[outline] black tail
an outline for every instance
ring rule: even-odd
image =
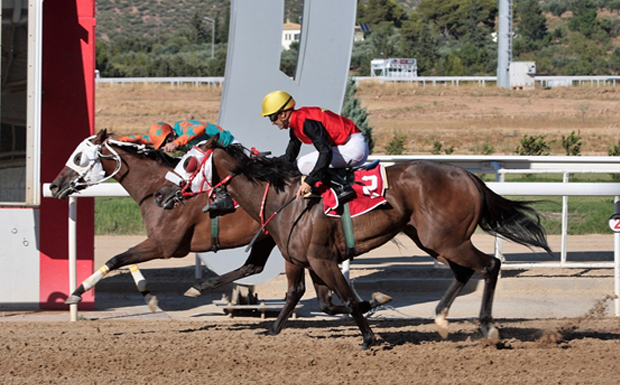
[[[484,200],[483,205],[482,216],[479,222],[479,226],[487,233],[494,235],[499,235],[509,240],[522,245],[542,248],[550,254],[553,254],[547,242],[545,228],[541,225],[540,216],[536,210],[529,206],[532,202],[522,202],[510,200],[499,195],[488,188],[481,179],[470,173],[472,179],[482,194]]]

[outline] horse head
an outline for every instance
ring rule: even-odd
[[[101,182],[105,177],[105,173],[101,165],[100,156],[101,146],[111,135],[104,129],[96,134],[85,139],[77,146],[67,161],[64,167],[50,185],[50,189],[53,197],[60,199],[67,199],[69,195],[84,189],[89,186]]]
[[[50,185],[52,196],[61,199],[65,199],[70,195],[86,188],[103,182],[112,178],[119,180],[125,189],[129,191],[125,178],[128,172],[128,162],[133,162],[123,155],[140,155],[139,157],[132,156],[131,159],[147,160],[144,167],[151,167],[155,164],[151,159],[160,159],[168,171],[176,165],[175,160],[149,146],[134,143],[118,141],[112,138],[112,134],[103,129],[96,134],[83,140],[76,148],[66,162],[65,166]],[[153,169],[145,168],[143,172],[151,174]],[[137,177],[143,179],[143,175]]]

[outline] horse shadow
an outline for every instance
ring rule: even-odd
[[[513,349],[513,345],[520,343],[533,343],[539,346],[556,346],[560,348],[570,348],[569,343],[587,338],[602,341],[611,341],[620,340],[620,333],[607,331],[581,330],[576,326],[568,326],[549,329],[541,324],[541,327],[527,326],[533,322],[525,319],[495,320],[500,327],[500,342],[492,344],[482,337],[477,322],[469,319],[457,319],[451,320],[451,332],[447,339],[443,339],[434,329],[434,320],[414,318],[404,320],[370,319],[369,323],[378,337],[375,347],[388,350],[394,347],[404,345],[421,345],[431,343],[453,343],[456,349],[468,347],[473,343],[494,347],[499,350],[506,349]],[[312,328],[319,328],[323,331],[319,334],[307,333],[303,337],[317,340],[326,339],[359,338],[359,332],[352,318],[344,318],[339,320],[297,320],[287,323],[283,333],[288,329],[297,330],[306,330]],[[272,323],[268,321],[263,321],[256,323],[234,323],[227,326],[227,330],[236,331],[253,330],[258,335],[266,334]]]

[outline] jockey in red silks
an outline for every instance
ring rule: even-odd
[[[284,91],[275,91],[270,93],[263,99],[261,116],[268,117],[273,125],[277,126],[280,130],[289,129],[289,142],[284,157],[292,162],[297,161],[297,165],[302,174],[307,176],[296,193],[296,197],[309,195],[317,182],[329,183],[334,187],[339,201],[344,202],[351,199],[355,192],[339,173],[329,172],[330,168],[342,168],[359,166],[365,163],[369,154],[369,149],[362,132],[351,120],[333,112],[317,107],[302,107],[295,110],[295,101],[291,95]],[[302,143],[311,144],[315,147],[315,151],[296,159],[300,151]]]

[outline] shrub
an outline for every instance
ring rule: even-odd
[[[548,142],[546,140],[546,135],[530,136],[525,134],[520,141],[520,145],[517,146],[516,153],[519,155],[531,155],[535,156],[544,155],[549,155],[549,151],[552,147],[555,140]]]
[[[399,134],[395,132],[392,139],[386,148],[386,155],[402,155],[406,148],[404,144],[407,138],[406,134]]]
[[[566,155],[571,156],[580,156],[580,148],[582,143],[581,140],[581,136],[575,135],[575,131],[572,131],[570,135],[566,137],[562,134],[562,145],[566,152]]]

